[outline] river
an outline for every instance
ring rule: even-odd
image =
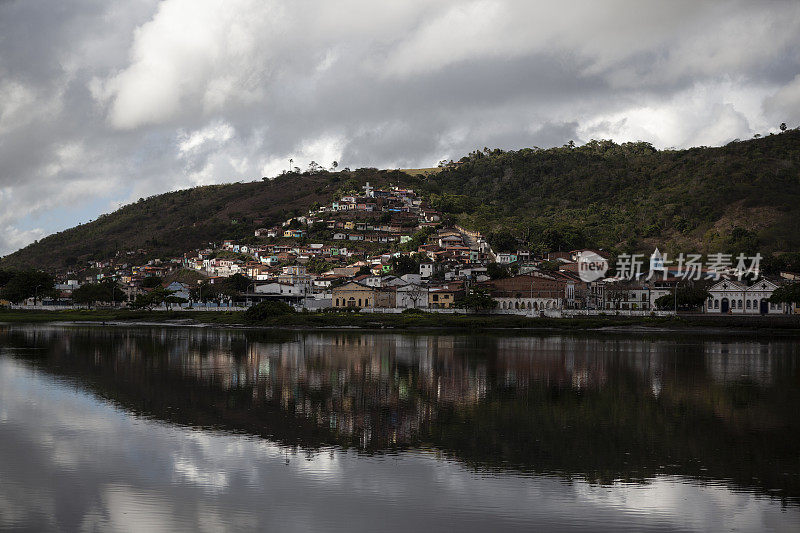
[[[536,529],[564,531],[800,531],[800,345],[795,338],[662,333],[434,334],[257,330],[140,326],[0,325],[0,530],[63,531],[514,531]]]

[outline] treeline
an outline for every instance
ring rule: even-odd
[[[685,150],[659,150],[644,142],[617,144],[611,141],[592,141],[582,146],[569,144],[559,148],[507,151],[486,149],[475,151],[428,178],[424,186],[434,206],[463,224],[483,231],[501,252],[523,247],[538,251],[569,250],[586,246],[627,251],[653,250],[654,245],[671,252],[692,252],[723,251],[751,253],[800,249],[800,219],[796,216],[800,198],[800,130],[790,130],[783,133],[742,142],[736,141],[719,148],[702,147]]]
[[[0,270],[0,300],[3,300],[14,303],[18,303],[28,298],[34,297],[38,299],[55,296],[54,285],[54,280],[51,275],[41,271],[33,270],[19,270],[8,269],[4,270]]]

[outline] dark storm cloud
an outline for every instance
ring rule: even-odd
[[[175,188],[276,174],[288,166],[288,158],[304,168],[311,159],[325,165],[407,167],[429,166],[485,146],[511,149],[601,138],[645,140],[662,147],[713,144],[775,130],[780,122],[800,123],[800,6],[793,2],[608,2],[538,3],[510,0],[368,2],[364,1],[161,0],[48,2],[34,0],[0,3],[0,254],[67,225],[37,225],[37,217],[71,207],[82,222],[97,215],[97,199],[108,199],[108,211],[119,203]]]

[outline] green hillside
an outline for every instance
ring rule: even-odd
[[[656,244],[669,251],[780,251],[800,249],[800,129],[714,148],[702,147],[685,150],[657,150],[647,143],[616,144],[610,141],[593,141],[583,146],[512,151],[486,150],[473,152],[437,174],[429,176],[426,185],[435,206],[455,216],[460,222],[491,235],[491,243],[501,249],[521,245],[548,250],[594,246],[631,250],[651,250]]]
[[[415,179],[399,172],[361,169],[350,172],[303,174],[288,173],[272,180],[198,187],[153,196],[125,206],[110,214],[100,216],[97,220],[54,234],[0,259],[0,268],[41,268],[55,270],[87,260],[102,259],[120,252],[143,250],[140,257],[171,257],[226,239],[252,238],[255,228],[273,225],[292,216],[306,213],[313,204],[326,202],[339,191],[360,187],[367,181],[377,185],[392,183],[412,184]]]
[[[593,246],[619,250],[650,250],[656,245],[669,252],[756,251],[766,252],[800,250],[800,131],[791,131],[714,148],[702,147],[685,150],[657,150],[647,143],[616,144],[610,141],[593,141],[585,145],[511,151],[479,150],[438,171],[410,175],[403,172],[368,169],[282,175],[274,180],[201,187],[158,195],[121,208],[90,223],[49,236],[0,260],[0,267],[35,267],[56,269],[89,259],[98,259],[141,248],[149,256],[173,256],[220,240],[252,237],[254,228],[272,225],[292,215],[306,212],[313,204],[330,201],[337,193],[363,185],[367,180],[377,185],[392,183],[415,187],[455,221],[486,233],[497,250],[525,248],[541,251]]]

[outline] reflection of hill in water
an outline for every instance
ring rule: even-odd
[[[479,468],[504,469],[585,477],[591,480],[644,479],[663,472],[732,482],[796,500],[800,497],[800,465],[797,418],[794,411],[799,399],[797,351],[791,342],[732,342],[695,338],[677,340],[603,336],[548,336],[526,337],[220,331],[203,329],[26,328],[9,326],[0,331],[0,342],[18,356],[33,359],[45,370],[77,381],[128,410],[172,422],[256,434],[284,444],[312,449],[331,444],[352,447],[371,453],[400,448],[429,447]],[[41,346],[43,351],[13,350]]]

